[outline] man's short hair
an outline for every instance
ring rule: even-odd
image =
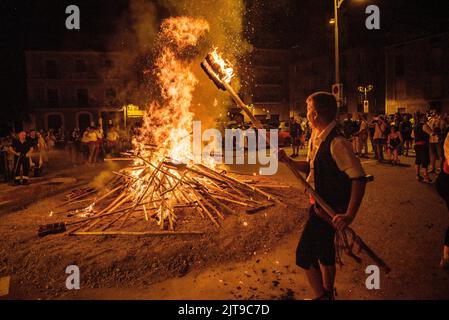
[[[338,111],[337,103],[335,97],[331,93],[327,92],[316,92],[309,96],[307,100],[312,99],[314,107],[320,117],[326,121],[331,122],[336,119]]]

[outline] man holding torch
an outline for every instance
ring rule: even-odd
[[[335,261],[342,249],[350,257],[360,263],[362,259],[353,253],[353,248],[355,243],[361,251],[366,253],[375,263],[387,273],[391,270],[388,266],[356,233],[349,225],[354,219],[359,208],[365,192],[366,183],[373,180],[372,176],[366,176],[359,160],[355,155],[351,143],[339,135],[336,127],[337,105],[335,98],[332,94],[324,92],[318,92],[307,98],[307,117],[313,129],[307,161],[294,161],[288,157],[284,150],[278,151],[279,161],[284,162],[311,197],[310,217],[306,225],[297,249],[297,265],[304,268],[317,299],[328,300],[334,299]],[[262,125],[236,93],[230,84],[233,72],[231,67],[217,52],[217,47],[201,62],[201,67],[219,89],[227,91],[235,102],[248,117],[256,129],[263,129]],[[307,180],[302,176],[301,172],[308,175]],[[314,181],[315,189],[310,185]],[[352,244],[348,244],[351,237]]]
[[[296,257],[296,264],[305,270],[306,274],[317,300],[334,300],[334,286],[336,257],[335,238],[336,230],[343,231],[355,218],[364,196],[366,183],[365,174],[359,159],[355,156],[351,143],[338,134],[336,127],[337,104],[333,95],[325,92],[318,92],[307,98],[307,117],[312,127],[312,135],[309,146],[307,161],[295,161],[289,158],[283,150],[279,151],[279,160],[283,161],[308,175],[307,182],[314,183],[316,192],[337,214],[331,220],[324,212],[322,208],[314,198],[310,197],[311,206],[308,219],[297,248]]]

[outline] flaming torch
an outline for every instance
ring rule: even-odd
[[[245,113],[249,118],[253,125],[258,129],[263,129],[261,122],[254,116],[246,104],[239,97],[230,84],[234,73],[231,64],[223,59],[218,52],[218,48],[214,48],[201,63],[201,67],[218,88],[228,92],[234,101]],[[362,250],[382,268],[387,272],[391,270],[381,258],[375,254],[349,226],[341,232],[340,238],[345,240],[340,247],[351,257],[360,263],[361,259],[354,254],[352,250],[352,246],[348,242],[346,232],[351,236],[353,244],[356,243],[359,247]],[[322,209],[319,214],[325,220],[332,224],[332,218],[336,216],[336,212],[324,200],[305,179],[295,167],[292,162],[288,160],[283,161],[299,181]],[[366,181],[373,181],[373,176],[365,176]]]
[[[201,63],[201,67],[218,88],[224,91],[228,92],[234,101],[245,113],[249,118],[253,124],[257,129],[263,129],[262,123],[256,118],[254,116],[247,105],[243,102],[234,90],[230,84],[231,81],[234,75],[233,69],[229,61],[225,61],[218,52],[218,48],[214,48],[214,50],[207,55],[205,59]]]

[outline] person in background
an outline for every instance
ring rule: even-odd
[[[412,128],[412,126],[409,115],[404,115],[399,125],[399,130],[402,136],[404,142],[403,147],[403,155],[405,152],[405,156],[408,156],[412,143],[413,140],[411,136]]]
[[[354,118],[352,121],[352,129],[351,140],[354,152],[357,156],[358,155],[359,145],[358,133],[360,128],[359,114],[356,114],[355,120]]]
[[[104,133],[101,122],[100,123],[96,129],[95,132],[97,136],[96,144],[96,148],[95,152],[96,152],[95,158],[95,162],[101,161],[102,162],[104,161],[105,155],[106,153],[104,147]]]
[[[12,155],[9,151],[10,148],[12,144],[12,140],[11,136],[6,136],[8,137],[2,137],[0,140],[0,174],[3,176],[4,182],[10,182],[12,178],[12,173],[13,161],[11,161]]]
[[[390,132],[387,138],[387,153],[392,164],[395,165],[399,164],[399,152],[403,142],[403,139],[400,132],[398,131],[396,126],[394,125],[390,127]]]
[[[108,130],[106,139],[107,141],[107,146],[108,154],[113,156],[117,156],[119,138],[119,134],[116,128],[112,126],[109,130]]]
[[[429,120],[428,125],[432,131],[430,135],[429,142],[429,148],[430,162],[429,173],[437,173],[436,162],[438,160],[440,160],[440,169],[442,165],[442,152],[441,145],[442,147],[441,140],[443,139],[442,134],[443,134],[441,126],[439,117],[436,112],[432,112]]]
[[[306,121],[305,124],[305,129],[304,127],[305,135],[305,139],[308,146],[310,140],[312,131],[309,121]]]
[[[55,147],[56,142],[56,138],[54,134],[53,133],[53,129],[51,129],[47,132],[46,139],[46,143],[48,147],[49,151],[53,151],[53,150]]]
[[[423,181],[427,183],[431,182],[428,175],[428,168],[430,160],[429,157],[429,138],[432,133],[432,131],[427,123],[426,115],[418,113],[416,117],[416,123],[414,127],[412,132],[412,136],[414,139],[416,157],[415,161],[416,169],[416,179],[419,181]],[[424,175],[424,180],[421,176],[421,168],[423,169]]]
[[[27,139],[26,131],[21,131],[18,135],[18,139],[14,141],[12,145],[9,150],[15,156],[14,181],[15,184],[27,184],[29,179],[30,161],[30,156],[33,152],[33,148]]]
[[[356,133],[354,134],[354,138],[353,145],[356,155],[367,157],[368,153],[368,143],[367,145],[368,137],[368,124],[366,120],[366,116],[362,114],[358,114],[358,129]]]
[[[40,158],[41,160],[39,145],[39,139],[37,133],[35,129],[31,130],[29,136],[27,136],[27,139],[30,145],[33,149],[33,153],[31,154],[30,161],[30,168],[34,173],[34,177],[39,177],[41,174],[41,165]]]
[[[375,119],[374,117],[368,121],[368,137],[371,144],[372,149],[374,153],[374,157],[376,160],[376,150],[374,142],[375,124],[374,119]]]
[[[89,148],[89,152],[88,163],[92,164],[96,162],[97,152],[97,142],[98,136],[95,128],[89,127],[88,130],[87,136],[87,140]]]
[[[449,157],[449,134],[447,134],[445,140],[443,147],[444,147],[444,156],[443,167],[436,181],[436,188],[439,194],[444,200],[449,212],[449,165],[448,161]],[[443,252],[440,264],[442,268],[449,272],[449,226],[445,235],[443,246]]]
[[[37,143],[39,151],[39,160],[40,174],[42,174],[42,171],[45,163],[48,162],[48,156],[47,154],[48,148],[46,144],[46,142],[42,133],[38,131],[37,136],[38,140],[37,138],[38,143]]]
[[[355,126],[354,122],[352,118],[352,114],[347,114],[347,116],[345,120],[343,120],[342,127],[343,133],[346,139],[352,141],[353,136],[354,132],[354,128]]]
[[[80,137],[79,130],[78,128],[75,128],[69,135],[67,139],[67,144],[70,160],[72,165],[75,166],[77,165],[79,148]]]
[[[374,128],[374,132],[373,141],[375,153],[375,157],[378,161],[382,161],[384,160],[383,151],[383,147],[385,143],[385,133],[387,129],[387,124],[385,120],[379,115],[373,119]]]
[[[292,117],[290,121],[290,132],[292,147],[293,152],[292,157],[298,157],[299,154],[300,140],[303,133],[300,124]]]
[[[306,146],[306,128],[307,120],[300,117],[299,118],[298,123],[299,123],[301,130],[302,134],[300,137],[300,149],[304,149]]]
[[[81,139],[81,148],[83,156],[84,162],[88,162],[89,160],[89,155],[90,151],[89,144],[89,136],[91,128],[89,127],[87,127],[84,131],[82,136]]]

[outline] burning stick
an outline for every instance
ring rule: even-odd
[[[248,107],[240,98],[234,90],[230,84],[230,82],[233,76],[233,70],[229,62],[222,59],[218,53],[218,48],[215,48],[212,52],[207,55],[205,59],[201,63],[201,67],[218,88],[222,90],[227,91],[235,102],[246,114],[250,119],[254,126],[258,129],[263,129],[262,123],[256,118],[254,116]]]

